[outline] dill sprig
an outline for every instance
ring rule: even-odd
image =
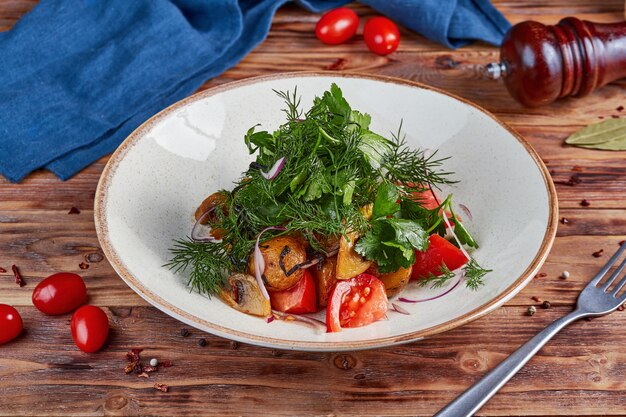
[[[422,278],[418,281],[420,287],[429,286],[434,289],[436,288],[440,288],[447,284],[450,280],[457,275],[452,271],[443,263],[439,268],[439,275],[437,275],[430,273],[428,277]]]
[[[483,268],[479,265],[473,257],[464,268],[464,274],[466,282],[466,286],[472,290],[476,290],[484,284],[483,279],[486,274],[493,271],[492,270]]]

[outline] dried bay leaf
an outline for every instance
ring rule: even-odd
[[[575,132],[566,139],[566,143],[572,145],[585,148],[607,150],[626,150],[626,119],[618,118],[620,119],[610,119],[597,123],[589,125]]]

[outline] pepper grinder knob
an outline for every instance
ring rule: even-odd
[[[506,35],[500,50],[500,62],[490,64],[485,67],[486,77],[496,80],[502,78],[512,97],[524,105],[530,107],[542,106],[564,97],[583,97],[596,89],[620,78],[626,77],[626,22],[603,24],[580,20],[569,16],[553,26],[546,25],[533,21],[524,21],[513,26]]]

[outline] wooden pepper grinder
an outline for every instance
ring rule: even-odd
[[[573,17],[567,17],[554,26],[545,25],[534,21],[526,21],[513,26],[506,35],[500,50],[500,63],[492,63],[486,66],[487,77],[494,79],[503,78],[509,93],[518,101],[528,107],[542,106],[563,97],[583,97],[599,87],[626,76],[626,22],[603,24],[580,20]]]

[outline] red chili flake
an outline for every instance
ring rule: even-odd
[[[592,254],[592,256],[598,258],[602,256],[604,251],[605,250],[601,249],[597,251]]]
[[[615,109],[620,112],[624,110],[624,106],[620,105],[620,106]]]
[[[7,271],[7,270],[1,267],[0,268],[0,273],[6,273]]]
[[[578,175],[572,174],[568,180],[558,180],[554,181],[554,183],[564,185],[570,186],[574,186],[579,184],[583,181],[577,176]]]
[[[580,204],[581,206],[586,207],[590,206],[591,204],[588,200],[584,199],[580,202]]]
[[[549,172],[550,175],[553,176],[557,173],[556,172],[554,169],[550,169]]]
[[[598,116],[599,119],[604,119],[604,116]]]
[[[621,305],[616,309],[619,311],[624,311],[625,307],[623,304]]]
[[[159,362],[159,366],[161,366],[165,368],[169,368],[169,367],[173,366],[173,364],[171,360],[163,360]]]
[[[339,58],[334,62],[326,67],[327,70],[342,70],[346,68],[349,61],[343,58]]]
[[[542,299],[536,296],[531,297],[532,300],[536,302],[541,303],[542,301]]]
[[[146,366],[142,366],[142,371],[146,373],[157,372],[159,368],[151,365],[144,365]]]
[[[619,242],[618,245],[621,246],[625,243],[626,243],[626,240],[623,240]]]
[[[149,378],[149,375],[145,372],[141,372],[143,373],[140,373],[136,376],[138,377]]]
[[[568,224],[570,223],[569,219],[568,219],[565,217],[561,217],[560,222],[560,223],[564,224]]]
[[[611,118],[616,119],[617,119],[621,116],[617,115],[611,115]]]
[[[136,362],[131,362],[125,366],[124,371],[127,374],[129,374],[133,372],[134,368],[135,368]]]
[[[79,268],[83,270],[85,270],[89,268],[89,264],[84,262],[82,262],[79,264]]]
[[[541,272],[537,274],[534,276],[537,278],[542,278],[547,276],[547,273],[543,272]]]
[[[153,387],[158,390],[162,391],[163,392],[168,392],[169,388],[169,386],[165,384],[159,383],[155,383]]]
[[[578,172],[582,172],[584,169],[583,167],[576,165],[572,167],[572,171]]]
[[[72,215],[70,214],[80,214],[80,210],[79,209],[75,207],[71,207],[68,213],[68,214]]]
[[[15,283],[22,287],[26,285],[26,283],[23,278],[16,265],[12,265],[12,270],[15,277]]]
[[[131,352],[126,353],[126,357],[129,362],[135,362],[140,360],[140,356],[139,355],[143,350],[143,348],[135,348],[130,351]]]

